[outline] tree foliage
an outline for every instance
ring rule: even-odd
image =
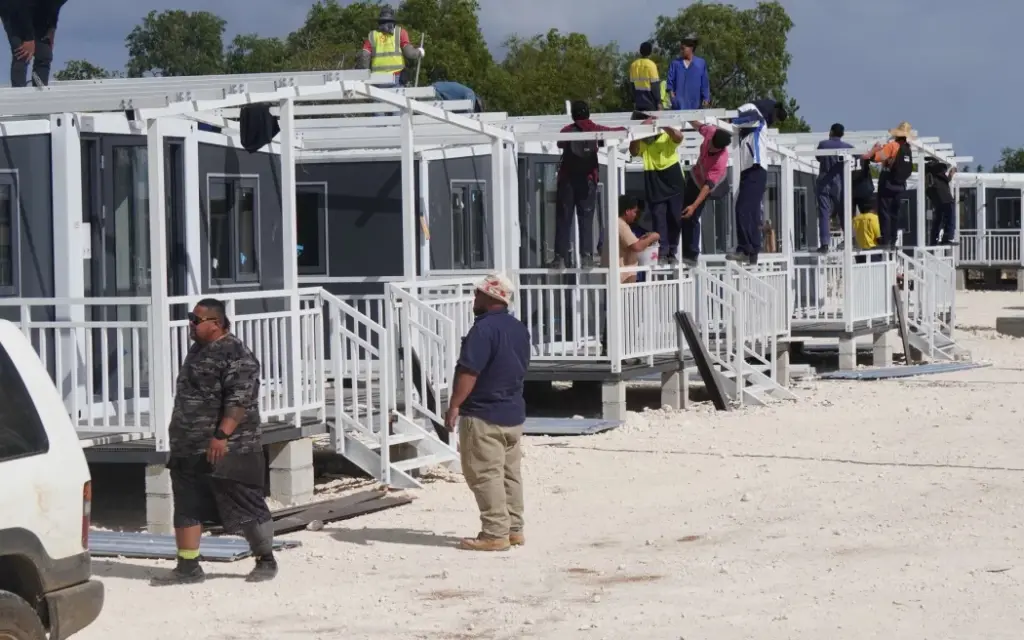
[[[109,71],[93,64],[85,60],[69,60],[63,69],[54,74],[54,78],[59,81],[91,80],[96,79],[105,79],[119,77],[123,75],[120,71]]]
[[[404,0],[397,6],[397,18],[417,46],[423,40],[427,54],[422,63],[420,84],[426,84],[432,71],[443,69],[449,78],[472,87],[490,109],[520,115],[563,112],[565,100],[587,99],[593,113],[631,110],[625,84],[628,66],[636,53],[620,51],[615,43],[594,44],[584,34],[553,31],[533,36],[513,36],[504,43],[508,53],[501,62],[494,59],[480,30],[478,0]],[[318,0],[310,9],[302,26],[284,37],[266,37],[256,34],[241,34],[225,45],[225,21],[211,12],[174,10],[151,12],[125,38],[129,58],[125,73],[132,77],[271,72],[352,68],[368,32],[375,28],[381,5],[377,0],[357,0],[343,5],[337,0]],[[698,2],[679,11],[675,16],[658,18],[652,40],[656,43],[655,57],[664,74],[684,34],[695,31],[703,38],[697,53],[708,60],[712,98],[717,107],[734,108],[755,98],[772,97],[786,102],[792,115],[782,126],[785,131],[807,131],[810,127],[797,115],[798,105],[785,91],[790,58],[786,45],[792,22],[778,0],[760,1],[754,9],[741,10],[729,5]],[[58,79],[108,77],[109,72],[83,61],[72,61],[57,75]]]
[[[1024,173],[1024,148],[1008,148],[1002,148],[1000,158],[997,164],[993,166],[992,171],[998,173]]]

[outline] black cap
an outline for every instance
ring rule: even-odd
[[[589,106],[586,101],[578,100],[571,103],[571,116],[574,121],[582,120],[586,120],[590,118],[590,113]]]
[[[690,32],[681,39],[681,43],[685,45],[695,46],[699,43],[699,39],[696,33]]]

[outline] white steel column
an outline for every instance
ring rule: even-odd
[[[184,176],[183,174],[185,209],[185,246],[187,270],[186,295],[201,295],[203,291],[204,275],[201,266],[202,211],[200,201],[201,188],[199,166],[199,144],[194,122],[183,144]]]
[[[494,266],[496,270],[502,272],[508,269],[507,251],[505,236],[509,227],[506,217],[506,209],[504,201],[504,174],[505,154],[503,141],[499,139],[494,139],[491,146],[491,177],[490,181],[492,214],[491,219],[492,227],[491,231],[492,245],[494,249]]]
[[[927,237],[926,210],[927,206],[926,193],[925,171],[926,157],[922,154],[917,163],[917,177],[916,204],[917,212],[915,229],[916,241],[916,246],[920,247],[924,247],[928,246]],[[933,210],[933,216],[936,214]]]
[[[780,191],[781,221],[782,228],[778,230],[779,238],[783,244],[782,253],[786,260],[788,279],[787,286],[792,287],[795,271],[793,255],[795,244],[795,211],[793,159],[786,155],[781,155]],[[784,298],[788,301],[786,313],[788,313],[787,319],[791,318],[795,305],[795,297],[790,290]]]
[[[418,169],[419,179],[419,203],[420,240],[419,271],[420,275],[425,277],[429,276],[431,267],[430,232],[430,214],[429,179],[430,161],[421,155]]]
[[[404,278],[411,280],[416,278],[416,182],[413,113],[408,107],[402,107],[401,120],[401,166],[402,200],[403,274]]]
[[[507,246],[507,260],[510,269],[518,270],[520,266],[520,252],[522,239],[519,213],[520,209],[520,193],[518,173],[518,155],[516,143],[510,143],[506,151],[508,160],[505,166],[504,176],[506,193],[506,216],[508,224],[505,235]]]
[[[986,204],[987,188],[985,182],[979,178],[976,184],[976,221],[977,243],[977,258],[980,263],[988,263],[987,222],[987,202]]]
[[[623,311],[618,231],[619,185],[619,163],[618,140],[607,143],[607,177],[606,194],[607,198],[606,235],[607,252],[609,257],[607,320],[606,339],[607,352],[611,360],[611,372],[621,373],[623,348]]]
[[[279,117],[280,131],[281,196],[282,210],[283,288],[288,291],[289,330],[288,335],[290,360],[289,375],[292,401],[295,408],[293,423],[296,428],[301,427],[302,377],[299,285],[298,276],[296,171],[297,154],[295,147],[295,105],[292,99],[281,100]]]
[[[83,223],[82,196],[81,144],[77,119],[75,114],[63,113],[50,116],[51,134],[52,197],[54,298],[80,299],[85,297],[86,249],[92,247],[89,225]],[[87,391],[84,382],[86,378],[83,371],[84,359],[91,355],[84,352],[85,330],[77,330],[73,333],[58,331],[56,348],[60,350],[61,370],[54,370],[54,379],[68,410],[81,405]],[[80,322],[85,321],[85,309],[83,305],[56,306],[54,320]],[[72,368],[79,369],[77,389],[70,389]],[[96,260],[102,260],[104,256],[97,256]]]
[[[149,316],[150,324],[150,386],[151,418],[158,451],[169,451],[168,428],[172,408],[171,349],[170,309],[168,299],[166,211],[164,121],[160,119],[147,120],[149,218],[151,307]]]
[[[844,292],[843,315],[846,332],[853,332],[854,297],[857,293],[853,285],[854,260],[853,253],[854,236],[852,226],[852,212],[853,208],[852,195],[852,168],[854,157],[850,155],[843,155],[843,205],[843,282]],[[866,295],[871,292],[861,292]]]

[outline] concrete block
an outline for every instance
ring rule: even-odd
[[[677,410],[685,408],[686,400],[684,396],[683,385],[685,377],[682,371],[668,371],[661,374],[661,402],[662,406],[667,406]]]
[[[312,439],[305,438],[288,442],[269,445],[269,472],[270,497],[287,506],[312,501],[314,490],[314,472]]]
[[[1015,337],[1024,337],[1024,316],[1009,316],[1005,317],[996,317],[996,330],[999,334]]]
[[[894,336],[892,331],[887,331],[873,336],[873,366],[878,367],[887,367],[891,366],[893,362],[894,340]]]
[[[1024,292],[1024,269],[1017,269],[1016,286],[1016,292]]]
[[[606,382],[602,383],[602,417],[606,420],[624,422],[626,418],[626,386],[625,382]]]
[[[956,290],[961,291],[966,290],[967,270],[965,269],[956,269]]]
[[[791,381],[791,363],[789,350],[786,348],[777,353],[775,357],[774,364],[776,381],[785,388],[789,388]]]
[[[154,534],[169,534],[173,532],[173,500],[170,476],[170,471],[163,464],[146,466],[145,473],[146,511],[147,532]]]
[[[840,338],[839,343],[839,370],[844,371],[849,371],[856,370],[857,366],[857,347],[855,338]]]

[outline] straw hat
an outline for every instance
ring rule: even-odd
[[[510,280],[502,273],[494,273],[488,275],[476,284],[476,290],[490,297],[507,305],[511,303],[514,291],[514,286]]]
[[[909,138],[913,137],[913,131],[909,122],[903,121],[896,127],[889,130],[889,134],[893,137],[898,137]]]

